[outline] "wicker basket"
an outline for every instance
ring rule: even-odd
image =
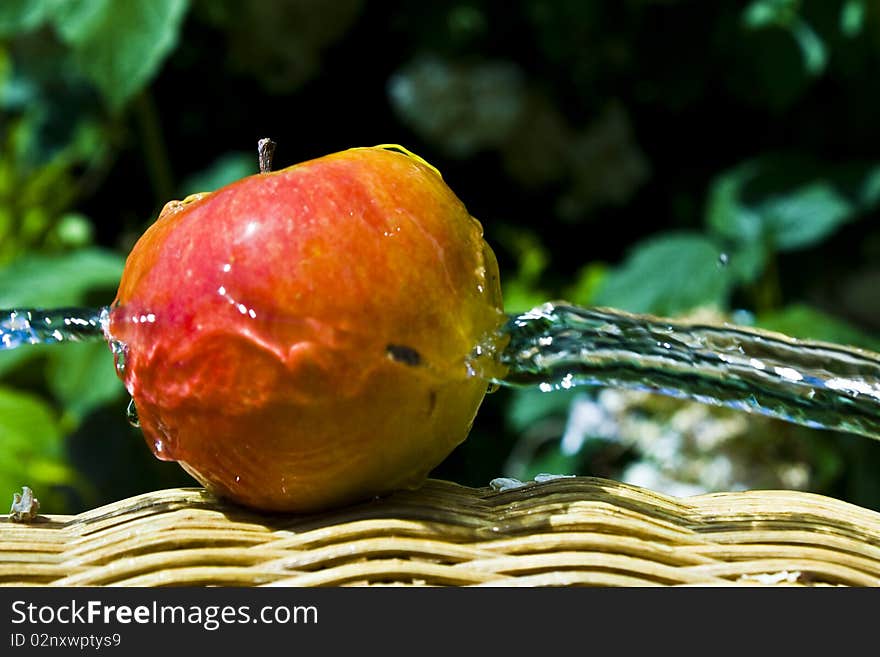
[[[532,586],[588,585],[611,586],[683,585],[880,585],[880,514],[827,497],[800,492],[776,491],[711,494],[679,500],[609,480],[573,477],[501,492],[431,480],[421,489],[329,513],[310,516],[260,515],[222,502],[200,489],[172,489],[141,495],[74,516],[42,516],[28,524],[0,521],[0,583],[11,585],[118,585],[141,586],[196,585],[254,586],[425,585]]]

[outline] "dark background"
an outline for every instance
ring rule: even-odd
[[[265,135],[277,141],[276,168],[356,145],[400,143],[432,162],[481,223],[500,261],[507,309],[513,313],[554,297],[644,312],[736,321],[821,339],[878,348],[880,257],[877,205],[880,195],[880,68],[880,7],[867,1],[539,0],[443,2],[133,0],[124,4],[81,1],[69,6],[15,0],[0,10],[0,306],[104,305],[112,299],[124,255],[167,200],[210,189],[256,170],[255,143]],[[741,488],[804,488],[880,509],[880,445],[868,438],[816,431],[667,400],[589,390],[551,394],[504,390],[487,397],[470,438],[435,473],[474,486],[500,475],[527,477],[546,471],[619,477],[674,494]],[[191,483],[176,465],[156,462],[125,419],[126,398],[104,351],[63,345],[0,355],[0,492],[31,482],[50,512],[73,511],[157,487]],[[602,411],[611,425],[598,434],[583,426],[578,450],[560,450],[560,436],[572,427],[575,407]]]

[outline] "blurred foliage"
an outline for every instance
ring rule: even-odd
[[[6,0],[0,4],[0,307],[102,306],[111,303],[126,252],[168,199],[215,188],[256,171],[255,142],[267,134],[278,142],[278,166],[360,144],[403,142],[433,163],[481,222],[499,257],[507,310],[516,313],[553,297],[650,313],[749,323],[796,336],[880,348],[880,233],[876,223],[880,198],[880,94],[875,83],[880,64],[880,6],[866,0],[769,0],[702,2],[691,0],[494,0],[361,2],[194,0]],[[470,437],[435,473],[475,486],[501,475],[528,477],[543,471],[613,476],[679,493],[747,486],[784,486],[814,490],[880,509],[880,442],[810,430],[692,404],[615,391],[581,390],[545,394],[530,390],[506,390],[487,397]],[[0,495],[30,484],[49,512],[72,511],[152,488],[190,482],[176,465],[157,462],[125,420],[126,398],[105,345],[69,345],[0,351]]]

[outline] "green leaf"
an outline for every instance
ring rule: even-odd
[[[608,269],[606,263],[594,262],[586,265],[579,272],[574,283],[563,293],[565,298],[576,304],[584,305],[588,305],[592,304],[597,292],[600,288]]]
[[[821,38],[809,24],[801,19],[796,19],[791,26],[791,31],[800,48],[804,61],[804,65],[808,73],[817,76],[824,72],[828,58],[827,49]]]
[[[710,191],[707,209],[707,222],[710,229],[720,237],[740,245],[759,242],[772,250],[793,250],[812,246],[822,241],[840,227],[875,205],[880,198],[880,174],[876,165],[839,167],[790,156],[776,156],[749,161],[717,177]]]
[[[94,81],[112,108],[118,109],[148,84],[176,45],[182,21],[188,6],[188,0],[127,0],[121,3],[110,0],[69,0],[60,5],[54,16],[55,25],[62,39],[71,46],[80,68]]]
[[[10,350],[0,350],[0,377],[17,368],[32,358],[38,356],[41,350],[39,345],[29,345],[29,348],[22,348]]]
[[[863,0],[847,0],[841,10],[840,21],[840,28],[842,33],[846,36],[850,38],[854,37],[861,33],[864,26],[866,8]]]
[[[799,0],[755,0],[744,10],[743,19],[746,26],[751,29],[759,29],[771,26],[787,26],[797,15]]]
[[[774,244],[781,250],[792,250],[812,245],[821,241],[854,215],[855,208],[852,203],[838,193],[829,183],[816,182],[805,186],[788,195],[766,200],[761,207],[761,213],[767,226],[774,234]]]
[[[78,423],[92,410],[120,397],[124,389],[116,374],[113,358],[108,346],[103,343],[69,343],[52,347],[50,352],[47,373],[48,387],[74,423]]]
[[[53,228],[50,237],[52,242],[67,248],[83,248],[92,243],[94,234],[94,226],[86,217],[80,214],[71,212],[61,216]]]
[[[54,9],[57,2],[56,0],[3,0],[0,4],[0,37],[7,37],[29,31],[38,27],[44,22]]]
[[[107,302],[112,301],[112,292],[118,284],[124,264],[124,259],[116,253],[95,248],[89,248],[57,256],[35,255],[26,255],[14,261],[0,270],[0,308],[42,307],[47,308],[79,305],[83,303],[87,292],[101,289],[109,291]]]
[[[756,241],[763,237],[762,217],[741,200],[742,191],[746,184],[760,175],[758,162],[748,162],[722,174],[714,181],[710,191],[707,206],[707,223],[718,235],[744,242]]]
[[[57,31],[64,41],[70,44],[74,44],[95,30],[100,23],[104,14],[112,11],[113,0],[69,0],[57,8],[54,18]]]
[[[753,241],[739,244],[725,252],[727,261],[726,265],[737,282],[741,284],[749,284],[757,281],[764,270],[770,255],[770,251],[767,244],[762,241]]]
[[[643,242],[636,247],[624,264],[608,273],[599,289],[594,301],[598,305],[611,306],[635,312],[675,315],[700,306],[712,305],[724,308],[735,277],[719,260],[722,251],[715,242],[699,234],[683,233],[671,233]]]
[[[743,12],[743,21],[747,28],[754,30],[769,28],[780,28],[790,33],[799,47],[805,69],[810,75],[817,76],[825,70],[828,58],[827,49],[823,40],[810,24],[803,19],[799,13],[801,0],[755,0]]]
[[[510,313],[519,313],[524,312],[547,301],[548,297],[547,293],[535,283],[524,280],[519,277],[515,277],[502,281],[502,297],[504,301],[505,310]]]
[[[816,340],[859,347],[880,352],[880,339],[867,334],[846,322],[809,306],[798,304],[793,304],[779,311],[760,315],[756,319],[757,326],[798,338]]]
[[[38,397],[5,387],[0,387],[0,454],[21,461],[35,456],[58,455],[62,452],[60,448],[61,434],[56,419],[50,407]]]
[[[541,284],[541,277],[550,262],[550,256],[537,235],[527,230],[503,226],[498,232],[498,238],[504,247],[512,252],[517,262],[517,270],[515,274],[506,277],[502,282],[502,291],[506,309],[510,312],[522,312],[547,301],[547,294]]]
[[[45,503],[52,498],[52,490],[55,486],[76,484],[76,474],[65,464],[62,436],[56,419],[49,406],[37,397],[0,386],[0,478],[0,495],[8,495],[10,500],[13,492],[20,492],[22,485],[30,486],[46,508],[52,508]]]
[[[868,170],[857,193],[859,202],[865,211],[874,207],[880,202],[880,164],[868,169]]]

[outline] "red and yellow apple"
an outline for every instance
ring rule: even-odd
[[[377,147],[352,149],[238,181],[212,193],[169,204],[129,254],[110,317],[109,334],[127,349],[121,375],[136,405],[143,434],[157,458],[177,461],[211,492],[262,510],[308,512],[358,501],[401,488],[415,486],[465,438],[487,388],[486,380],[470,375],[465,363],[474,346],[503,322],[497,264],[478,223],[432,167],[413,155]]]

